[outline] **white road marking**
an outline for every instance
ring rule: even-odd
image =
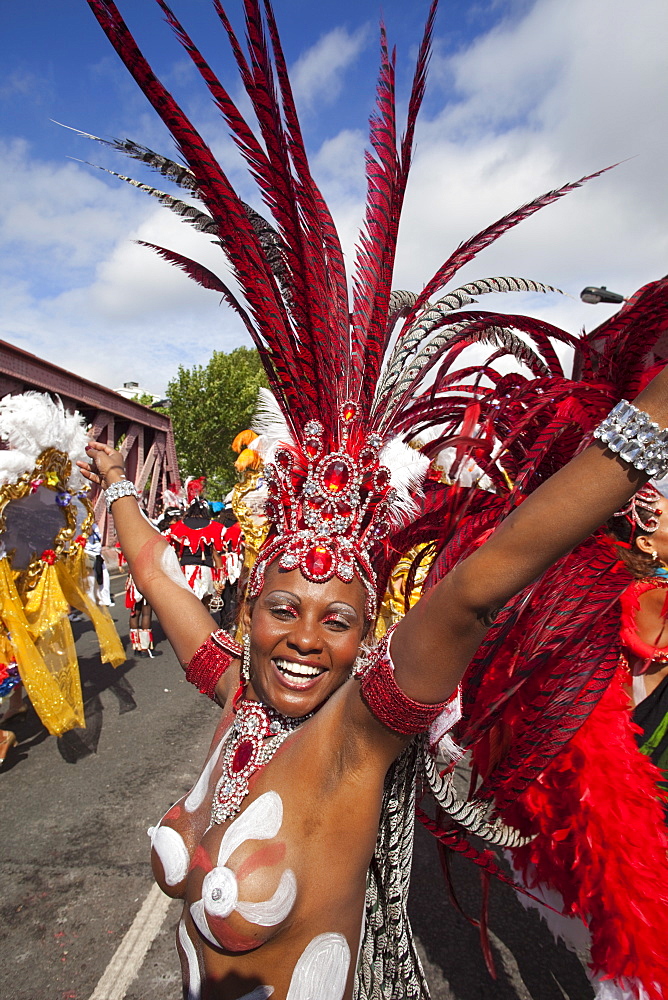
[[[156,884],[151,889],[143,904],[108,965],[89,1000],[123,1000],[129,987],[140,970],[147,952],[162,926],[172,901]]]

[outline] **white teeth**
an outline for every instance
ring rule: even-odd
[[[309,678],[317,676],[323,672],[323,668],[316,667],[282,659],[277,659],[274,661],[280,672],[303,678]]]

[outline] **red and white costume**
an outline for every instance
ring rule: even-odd
[[[191,523],[187,524],[185,519],[176,522],[170,526],[164,534],[177,553],[181,567],[189,586],[200,600],[216,593],[216,584],[221,580],[221,570],[213,564],[212,551],[223,553],[225,529],[222,524],[214,520],[207,522],[200,518],[202,527],[194,527],[192,523],[195,519],[187,518]]]

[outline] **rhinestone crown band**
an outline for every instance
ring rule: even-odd
[[[640,410],[624,398],[612,410],[596,429],[593,436],[605,444],[608,449],[637,469],[644,472],[651,478],[662,478],[668,471],[668,429],[661,429],[646,412]]]
[[[127,479],[123,479],[109,486],[104,492],[106,504],[109,512],[113,503],[120,498],[128,496],[133,496],[139,501],[139,495],[134,484]]]

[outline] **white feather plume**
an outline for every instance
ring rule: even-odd
[[[422,494],[422,486],[430,463],[427,457],[397,438],[393,438],[383,448],[379,456],[379,463],[390,471],[391,483],[398,495],[391,506],[390,517],[395,524],[406,524],[419,512],[413,496]]]
[[[290,445],[295,444],[292,434],[274,396],[268,389],[263,387],[259,388],[256,410],[251,427],[259,436],[248,446],[258,452],[265,463],[272,461],[274,453],[278,445],[282,443]]]
[[[0,452],[0,482],[5,483],[14,481],[33,469],[40,454],[47,448],[55,448],[66,453],[72,462],[72,471],[68,484],[70,490],[77,491],[84,482],[75,462],[86,458],[85,448],[89,440],[81,414],[67,412],[59,398],[54,399],[47,394],[30,391],[19,395],[7,395],[0,400],[0,437],[12,450]]]

